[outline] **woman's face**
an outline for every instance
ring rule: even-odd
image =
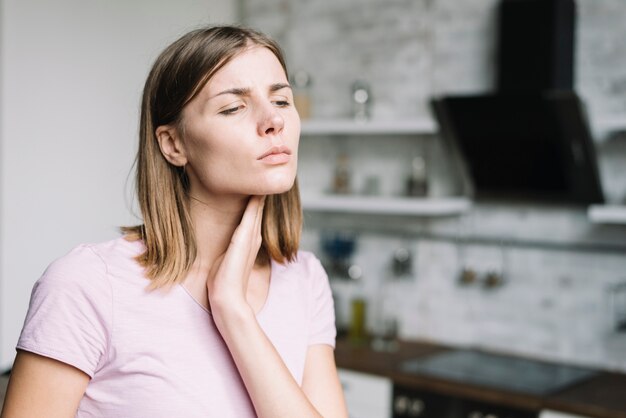
[[[293,185],[297,168],[297,155],[301,121],[293,104],[293,96],[284,71],[276,56],[267,47],[253,46],[240,53],[215,73],[197,96],[182,111],[182,147],[186,161],[186,168],[190,182],[191,194],[198,197],[226,194],[261,195],[282,193],[288,191]]]

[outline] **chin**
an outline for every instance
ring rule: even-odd
[[[285,177],[279,178],[268,179],[261,184],[257,184],[253,189],[251,194],[260,195],[268,195],[279,194],[284,193],[288,191],[294,186],[295,176],[292,177],[286,178]]]

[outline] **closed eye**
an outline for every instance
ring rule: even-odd
[[[226,109],[220,112],[219,113],[223,115],[230,115],[235,113],[243,107],[242,105],[241,105]]]
[[[275,104],[279,107],[286,107],[290,106],[290,102],[289,102],[285,100],[281,100],[279,101],[274,101]]]

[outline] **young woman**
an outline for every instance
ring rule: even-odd
[[[347,417],[333,355],[335,336],[333,304],[328,279],[318,260],[310,253],[297,251],[302,219],[296,176],[300,124],[288,80],[284,59],[277,45],[263,34],[239,27],[215,27],[192,31],[169,46],[157,59],[145,83],[140,122],[140,142],[137,160],[137,192],[143,219],[141,226],[123,228],[124,236],[106,243],[81,245],[50,265],[34,287],[27,317],[19,341],[2,418],[33,417],[220,417]]]

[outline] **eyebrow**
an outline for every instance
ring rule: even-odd
[[[210,99],[223,95],[231,94],[238,96],[249,96],[251,91],[250,88],[232,88],[220,92],[211,97]],[[269,92],[273,93],[282,89],[287,88],[291,88],[290,84],[284,83],[275,83],[270,85]]]
[[[282,89],[287,88],[291,89],[291,86],[287,83],[275,83],[270,86],[270,92],[275,92]]]

